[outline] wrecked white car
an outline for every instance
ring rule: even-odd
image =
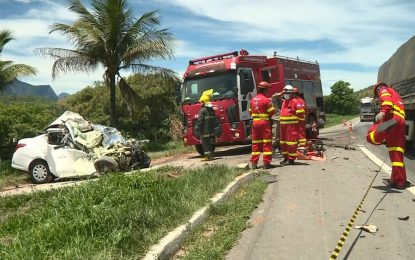
[[[33,183],[45,183],[53,179],[74,178],[85,176],[89,176],[109,171],[126,171],[144,168],[149,168],[151,161],[150,157],[143,151],[143,145],[148,140],[125,139],[117,129],[100,125],[94,125],[83,119],[79,114],[67,111],[46,128],[46,133],[32,138],[27,138],[19,140],[12,158],[12,167],[20,170],[29,172]]]

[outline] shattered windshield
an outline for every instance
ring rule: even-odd
[[[184,80],[182,91],[182,102],[197,102],[204,91],[209,89],[213,89],[213,93],[212,100],[224,98],[232,98],[237,96],[237,82],[236,71],[219,74],[215,74],[207,76],[188,79]]]

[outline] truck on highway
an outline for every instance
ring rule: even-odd
[[[403,100],[406,114],[405,118],[406,128],[406,138],[411,147],[415,147],[415,36],[414,36],[397,49],[397,51],[384,63],[380,67],[378,73],[378,82],[381,81],[391,86],[399,93]]]
[[[306,115],[307,131],[310,135],[316,133],[312,127],[324,125],[325,117],[323,110],[323,96],[319,65],[318,63],[276,55],[269,57],[258,55],[251,55],[245,50],[226,53],[190,60],[183,77],[183,83],[181,87],[181,113],[183,125],[182,136],[183,141],[186,146],[194,145],[199,153],[204,154],[199,138],[194,134],[194,128],[201,105],[198,101],[204,90],[213,89],[212,104],[221,129],[220,135],[216,136],[216,144],[221,145],[250,143],[252,119],[249,112],[250,100],[256,95],[258,82],[265,81],[271,83],[271,88],[268,92],[268,97],[277,92],[281,92],[284,86],[288,84],[298,88],[303,95],[306,103]]]
[[[361,98],[359,103],[360,119],[361,122],[368,121],[373,121],[375,116],[375,112],[372,103],[373,98],[369,97],[364,97],[366,98]]]

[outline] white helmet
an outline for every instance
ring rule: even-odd
[[[283,90],[285,94],[286,93],[293,93],[294,92],[294,88],[290,85],[286,85]]]

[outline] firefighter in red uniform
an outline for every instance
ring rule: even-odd
[[[284,160],[279,164],[284,165],[293,165],[294,161],[297,157],[297,153],[299,124],[299,117],[302,117],[304,113],[304,110],[301,111],[301,104],[297,105],[298,101],[294,97],[294,88],[290,85],[286,85],[284,88],[284,101],[283,101],[280,113],[280,140],[281,152],[284,158]]]
[[[391,188],[404,189],[408,186],[405,169],[404,160],[404,151],[406,142],[405,135],[405,113],[402,99],[396,91],[382,82],[375,84],[374,87],[374,96],[378,98],[380,103],[381,108],[375,119],[375,124],[369,128],[367,136],[367,141],[372,144],[379,145],[384,144],[388,147],[389,155],[392,165],[392,170],[391,179],[385,181],[385,184]]]
[[[299,119],[298,128],[298,147],[304,147],[305,149],[306,143],[305,120],[305,102],[301,97],[298,88],[294,87],[293,89],[294,95],[294,99],[296,99],[296,115],[297,113]]]
[[[273,167],[271,164],[272,158],[272,135],[271,124],[270,119],[275,112],[275,109],[270,99],[266,95],[267,92],[271,85],[264,81],[259,83],[257,87],[258,93],[250,102],[250,113],[253,120],[251,133],[252,145],[252,153],[251,158],[252,168],[256,170],[261,152],[263,155],[263,169],[269,169]]]

